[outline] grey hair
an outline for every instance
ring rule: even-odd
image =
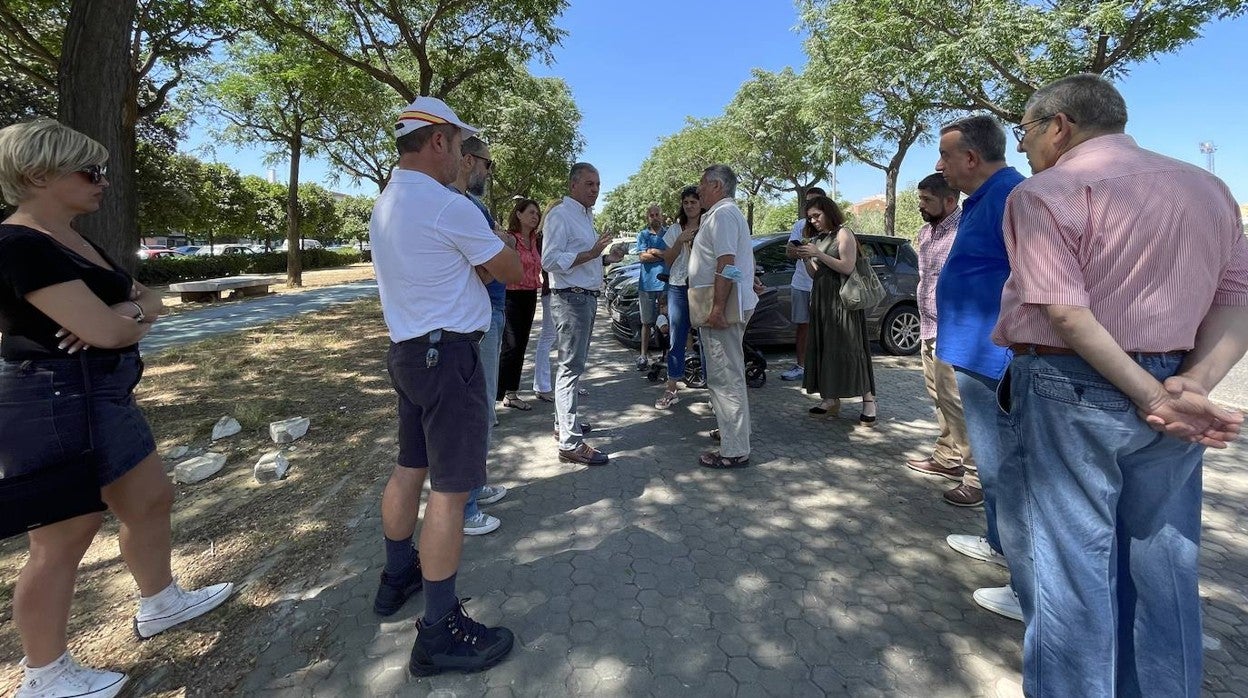
[[[482,155],[487,145],[482,139],[475,135],[467,138],[462,141],[461,150],[464,155]]]
[[[1124,132],[1128,117],[1124,99],[1114,86],[1099,75],[1087,73],[1068,76],[1052,82],[1036,91],[1027,102],[1026,109],[1035,119],[1059,113],[1065,114],[1071,122],[1092,132],[1101,133],[1119,133]]]
[[[722,187],[725,195],[729,198],[735,197],[735,193],[738,182],[738,178],[731,168],[725,164],[715,164],[708,167],[703,170],[703,176],[707,179],[719,183]]]
[[[572,183],[578,181],[582,174],[588,171],[591,171],[597,173],[597,169],[592,164],[585,162],[579,162],[572,165],[569,174],[569,182]]]
[[[955,131],[960,133],[962,145],[967,149],[976,152],[986,162],[1001,162],[1005,160],[1006,139],[1004,130],[1000,123],[992,116],[981,114],[957,119],[940,128],[940,135]]]

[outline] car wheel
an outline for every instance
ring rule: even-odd
[[[881,331],[880,342],[886,351],[895,355],[912,355],[918,352],[920,345],[920,317],[916,308],[908,305],[898,305],[890,310],[881,324]]]
[[[684,381],[687,387],[698,389],[706,387],[706,381],[702,369],[700,357],[695,353],[686,358],[685,365],[685,372]]]

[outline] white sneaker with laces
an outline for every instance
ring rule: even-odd
[[[801,380],[804,376],[804,367],[795,364],[788,370],[781,374],[780,379],[786,381],[792,381]]]
[[[1010,585],[1002,587],[976,589],[972,596],[977,604],[986,609],[1003,616],[1020,622],[1024,620],[1022,610],[1017,595]]]
[[[171,586],[157,595],[148,599],[140,599],[140,610],[134,619],[134,630],[140,639],[148,639],[175,626],[203,615],[215,609],[227,600],[233,591],[233,583],[218,584],[191,591],[182,590],[175,581]]]
[[[487,485],[482,487],[477,500],[478,505],[492,504],[504,498],[508,491],[507,487],[500,485]]]
[[[499,528],[501,524],[500,519],[478,511],[478,514],[472,517],[464,519],[464,526],[463,531],[465,535],[475,536],[487,534]]]
[[[1005,556],[994,551],[984,536],[953,534],[946,537],[947,544],[956,551],[974,559],[992,563],[1008,569],[1008,565]]]
[[[14,698],[111,698],[119,694],[128,681],[126,675],[121,673],[87,668],[78,664],[67,651],[51,664],[37,668],[30,668],[25,658],[20,661],[25,674]]]

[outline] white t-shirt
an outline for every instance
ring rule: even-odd
[[[669,284],[683,286],[687,285],[688,275],[689,247],[684,247],[671,266],[669,272]],[[673,223],[664,235],[664,241],[669,249],[675,245],[677,239],[682,232],[682,226],[678,223]]]
[[[732,199],[727,197],[713,204],[702,217],[699,231],[694,240],[689,261],[689,286],[693,288],[713,285],[716,279],[717,259],[725,255],[735,255],[735,265],[743,271],[743,280],[735,286],[741,295],[741,308],[744,313],[756,307],[758,299],[753,289],[755,267],[751,237],[747,221]]]
[[[796,290],[809,291],[813,290],[813,280],[807,269],[807,265],[802,262],[806,261],[799,258],[795,262],[795,269],[791,283],[791,287]],[[801,219],[796,222],[790,235],[789,240],[804,241],[804,229],[807,224],[806,219]]]
[[[491,231],[480,211],[466,198],[421,172],[397,168],[374,206],[369,228],[373,259],[384,317],[392,342],[402,342],[438,329],[462,333],[488,330],[492,311],[488,294],[474,267],[490,260],[503,249],[503,242]]]

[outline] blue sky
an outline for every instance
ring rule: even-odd
[[[681,129],[687,117],[717,117],[755,67],[776,71],[790,65],[799,71],[805,62],[800,36],[794,30],[797,15],[791,0],[719,0],[713,13],[655,0],[610,3],[593,0],[574,0],[558,24],[569,34],[556,50],[553,66],[531,65],[534,74],[559,76],[567,81],[582,112],[586,148],[581,158],[596,164],[602,176],[604,194],[633,174],[661,137]],[[1244,138],[1248,105],[1248,17],[1207,25],[1205,35],[1180,51],[1134,67],[1120,85],[1130,112],[1128,131],[1142,146],[1203,166],[1206,162],[1197,145],[1206,140],[1217,144],[1216,170],[1241,203],[1248,203],[1248,141]],[[860,164],[846,164],[837,170],[840,195],[853,202],[883,191],[883,172]],[[899,181],[904,186],[931,172],[936,159],[935,145],[915,145],[907,156]],[[215,156],[248,174],[265,175],[262,152],[237,152],[218,147]],[[328,171],[324,163],[305,161],[304,180],[323,181]],[[1009,162],[1025,174],[1030,173],[1023,156],[1012,152]],[[202,133],[195,132],[189,146],[205,142]],[[277,166],[278,179],[284,181],[285,164]],[[368,185],[358,192],[375,194]]]

